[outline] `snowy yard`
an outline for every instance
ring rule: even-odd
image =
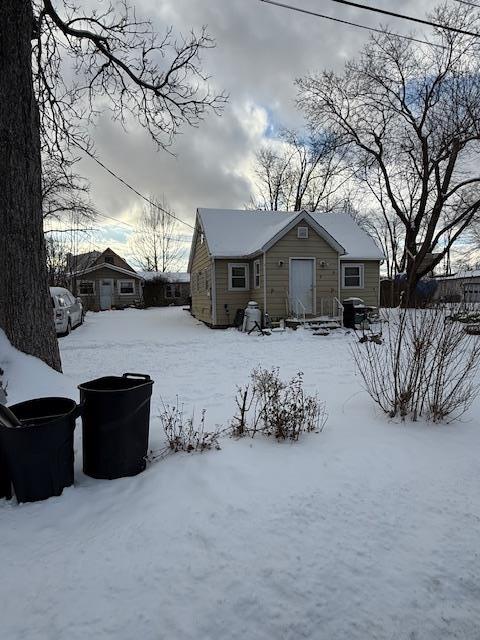
[[[236,385],[246,383],[252,367],[278,365],[284,379],[303,370],[308,392],[317,391],[327,403],[329,417],[324,433],[308,435],[296,445],[265,440],[222,441],[222,450],[193,455],[179,454],[153,464],[135,478],[99,482],[81,474],[81,428],[78,422],[76,438],[76,484],[60,497],[33,504],[0,503],[0,636],[2,640],[276,640],[431,640],[480,638],[480,405],[477,401],[463,421],[447,426],[390,422],[376,411],[354,373],[348,347],[351,336],[314,337],[307,330],[252,338],[230,331],[210,331],[179,308],[88,314],[86,324],[60,340],[65,376],[56,375],[30,357],[14,358],[12,350],[0,355],[9,385],[9,403],[40,395],[66,394],[78,399],[76,385],[97,376],[133,371],[149,373],[154,380],[150,444],[154,450],[163,444],[158,415],[162,402],[181,401],[187,413],[206,409],[207,424],[226,424],[233,415]]]

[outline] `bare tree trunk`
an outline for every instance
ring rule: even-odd
[[[34,25],[30,0],[9,0],[0,2],[0,192],[1,196],[0,215],[0,325],[13,345],[21,351],[38,357],[57,370],[61,370],[58,343],[54,328],[51,303],[47,285],[46,254],[42,222],[40,138],[38,109],[33,90],[31,58],[31,39]]]

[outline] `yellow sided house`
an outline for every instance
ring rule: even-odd
[[[293,317],[335,318],[340,316],[343,300],[354,297],[363,299],[366,305],[378,306],[380,289],[380,264],[384,256],[371,237],[346,213],[292,212],[230,210],[198,208],[188,270],[191,275],[191,308],[193,316],[212,327],[222,328],[232,326],[237,310],[244,309],[251,300],[256,301],[264,314],[268,314],[272,321]]]

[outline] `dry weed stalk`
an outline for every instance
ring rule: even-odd
[[[303,389],[303,374],[300,372],[288,382],[281,381],[278,368],[266,369],[259,368],[252,371],[250,384],[238,388],[236,399],[238,412],[233,419],[231,427],[233,436],[238,437],[246,436],[254,437],[257,432],[283,440],[289,439],[294,441],[298,440],[301,433],[308,432],[318,432],[322,430],[326,421],[325,403],[321,402],[316,395],[306,395]]]

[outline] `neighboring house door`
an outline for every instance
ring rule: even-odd
[[[113,280],[100,280],[100,309],[105,310],[110,309],[112,305],[112,296]]]
[[[314,314],[314,290],[315,258],[291,258],[290,263],[290,289],[291,305],[294,312],[298,314],[306,313],[309,314]]]

